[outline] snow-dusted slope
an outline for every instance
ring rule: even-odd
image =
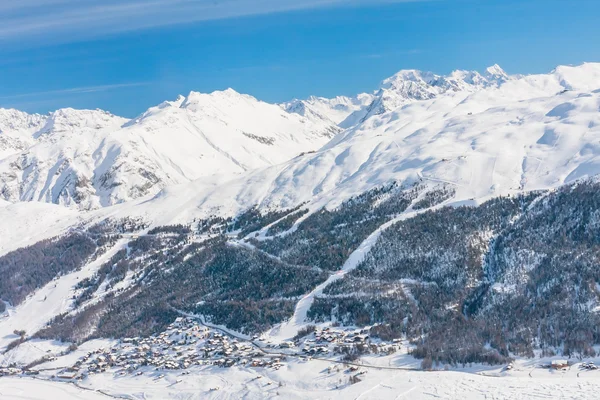
[[[353,113],[364,109],[369,106],[374,99],[374,95],[363,93],[351,98],[344,96],[338,96],[331,99],[312,96],[305,100],[300,100],[296,99],[281,105],[287,112],[295,113],[317,121],[321,120],[326,121],[331,121],[336,124],[340,124],[344,121]]]
[[[31,146],[0,160],[0,192],[3,198],[10,201],[39,201],[66,205],[81,204],[85,209],[95,205],[93,198],[94,188],[91,182],[98,149],[104,138],[111,132],[118,129],[127,120],[99,110],[83,110],[61,109],[44,118],[43,124],[33,127],[33,131],[28,139],[33,141]],[[8,135],[3,132],[2,136]]]
[[[71,209],[57,205],[35,202],[21,202],[13,204],[4,201],[0,201],[0,245],[0,256],[19,248],[29,246],[41,240],[56,236],[66,231],[71,227],[77,224],[81,216],[76,210]]]
[[[161,223],[187,219],[199,213],[210,213],[220,208],[224,213],[231,213],[254,204],[290,207],[310,200],[316,205],[335,204],[344,199],[393,180],[443,182],[454,185],[457,200],[479,199],[525,190],[553,187],[600,172],[600,64],[585,64],[577,67],[559,67],[550,74],[522,77],[475,91],[451,91],[430,99],[409,102],[397,109],[372,117],[337,137],[316,153],[307,154],[280,165],[252,172],[224,184],[204,180],[167,189],[151,201],[139,206],[133,204],[117,212],[125,214],[133,212],[156,217]]]
[[[252,97],[227,90],[210,94],[192,93],[173,102],[166,102],[149,110],[131,122],[99,110],[94,111],[66,109],[55,112],[46,117],[32,116],[12,110],[1,110],[0,157],[0,197],[12,201],[40,201],[88,209],[111,205],[155,193],[168,185],[186,182],[205,176],[216,174],[223,176],[283,162],[303,152],[318,149],[340,131],[332,122],[315,121],[293,114],[287,113],[278,106],[261,102]]]

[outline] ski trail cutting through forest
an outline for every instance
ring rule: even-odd
[[[33,335],[39,330],[50,320],[56,316],[70,310],[72,305],[73,288],[83,279],[93,276],[99,268],[120,250],[128,244],[130,239],[121,239],[96,259],[80,269],[66,274],[50,282],[30,295],[24,302],[16,307],[7,309],[8,317],[2,320],[0,327],[0,347],[4,347],[17,337],[12,334],[14,330],[25,330],[28,335]],[[6,359],[0,359],[0,364],[6,363]]]
[[[326,287],[332,283],[342,278],[357,267],[364,259],[366,255],[376,243],[382,232],[397,222],[412,218],[426,211],[438,209],[448,204],[448,201],[430,208],[421,210],[411,210],[412,206],[405,212],[387,222],[382,225],[369,235],[349,257],[340,270],[330,275],[328,279],[316,287],[299,301],[296,306],[293,316],[287,321],[269,331],[268,335],[274,339],[279,340],[285,340],[290,339],[295,336],[299,329],[305,326],[308,311],[312,305],[316,296],[321,295]],[[413,204],[420,199],[418,198],[413,201]]]

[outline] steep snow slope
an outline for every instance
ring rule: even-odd
[[[185,220],[200,214],[218,211],[229,213],[257,204],[290,207],[310,200],[314,206],[337,204],[344,199],[393,180],[444,182],[456,187],[456,200],[479,199],[525,190],[553,187],[584,177],[600,173],[600,64],[585,64],[578,67],[559,67],[550,74],[522,77],[509,80],[498,87],[493,86],[476,91],[451,91],[430,99],[410,102],[392,111],[371,117],[361,124],[339,135],[316,153],[307,154],[280,165],[255,171],[225,183],[205,180],[166,189],[150,201],[110,210],[118,215],[132,213],[150,216],[163,224],[172,220]]]
[[[303,152],[315,150],[340,131],[332,122],[315,122],[295,114],[289,114],[277,106],[258,101],[252,97],[239,94],[232,90],[208,94],[192,93],[173,102],[166,102],[149,110],[131,122],[99,110],[94,111],[60,110],[46,117],[32,116],[10,110],[2,110],[11,128],[2,131],[0,145],[6,156],[0,160],[0,196],[11,201],[38,201],[90,209],[123,202],[156,192],[168,185],[180,183],[215,174],[228,175],[283,162]]]
[[[320,124],[284,111],[278,107],[228,89],[222,92],[215,92],[210,95],[192,92],[187,98],[181,98],[173,103],[165,103],[150,110],[124,127],[129,131],[144,137],[145,143],[168,156],[187,159],[191,162],[182,162],[182,173],[191,179],[224,171],[242,172],[259,167],[280,163],[304,151],[315,150],[340,131],[330,123]],[[168,128],[171,133],[170,141],[165,143],[165,137],[160,135],[161,130]],[[170,161],[176,163],[176,158]],[[174,148],[165,148],[166,145]]]
[[[370,105],[374,98],[372,94],[363,93],[351,98],[344,96],[340,96],[330,99],[312,96],[305,100],[300,100],[296,99],[281,105],[286,111],[304,116],[310,119],[317,120],[332,121],[336,124],[340,124],[347,119],[350,114],[363,109]]]
[[[61,109],[44,118],[43,123],[33,127],[29,140],[33,141],[32,145],[19,152],[0,160],[0,192],[2,197],[10,201],[38,201],[68,205],[81,203],[84,208],[93,206],[92,198],[93,190],[90,183],[93,172],[95,154],[104,137],[121,126],[127,120],[99,110],[83,110]]]

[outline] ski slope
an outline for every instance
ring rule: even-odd
[[[50,320],[56,316],[71,310],[75,286],[82,280],[93,276],[97,270],[128,243],[129,239],[120,239],[113,247],[80,270],[72,272],[55,279],[36,291],[23,302],[16,307],[8,307],[4,315],[0,315],[0,349],[4,348],[12,341],[19,337],[12,333],[16,330],[24,330],[29,335],[34,334],[44,327]],[[9,365],[11,361],[11,352],[0,356],[0,365]]]

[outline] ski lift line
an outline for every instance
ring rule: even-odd
[[[456,186],[461,188],[465,188],[465,186],[461,184],[454,182],[437,178],[428,177],[424,175],[419,171],[417,171],[417,176],[421,179],[428,180],[434,182],[444,183]]]

